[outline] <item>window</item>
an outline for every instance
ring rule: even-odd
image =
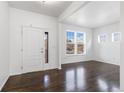
[[[76,40],[77,45],[77,54],[83,54],[84,50],[84,33],[78,32],[76,33],[77,37],[76,35],[77,41]]]
[[[66,34],[66,54],[77,54],[82,55],[80,54],[85,54],[85,43],[86,39],[85,34],[84,32],[75,32],[67,31]]]
[[[48,32],[45,32],[44,41],[45,39],[45,63],[48,63],[48,39],[49,37]]]
[[[106,42],[107,35],[106,34],[102,34],[98,36],[98,43],[102,43]]]
[[[112,33],[112,42],[115,42],[120,41],[121,37],[121,33],[119,32],[116,32]]]
[[[67,50],[66,48],[67,52],[66,50],[67,54],[74,54],[75,51],[74,46],[75,48],[74,38],[75,40],[74,32],[67,32]]]

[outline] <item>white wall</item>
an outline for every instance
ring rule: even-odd
[[[121,6],[120,11],[121,15],[120,24],[120,29],[122,38],[121,39],[121,48],[120,46],[121,52],[121,57],[120,70],[120,87],[121,91],[124,91],[124,2],[121,2]]]
[[[94,36],[93,41],[93,46],[94,44],[93,49],[94,60],[103,62],[113,64],[119,65],[120,63],[120,42],[112,42],[112,33],[115,32],[119,32],[119,24],[121,23],[117,22],[109,25],[94,29],[93,34],[93,38]],[[105,43],[98,43],[98,35],[99,35],[102,34],[107,34],[107,39]]]
[[[8,15],[9,11],[8,13],[8,3],[6,2],[0,2],[0,91],[1,89],[7,80],[9,75],[9,36],[8,21],[9,23],[8,18],[9,18]]]
[[[61,25],[60,29],[61,29],[59,34],[60,36],[59,35],[60,39],[60,45],[59,49],[61,53],[60,52],[61,57],[59,58],[62,64],[64,64],[76,62],[85,61],[92,60],[92,30],[87,28],[80,27],[72,25],[63,24],[59,24]],[[79,31],[86,32],[86,48],[87,46],[86,50],[86,54],[84,55],[69,55],[71,56],[68,55],[67,57],[66,52],[66,30]]]
[[[58,26],[57,21],[57,19],[53,17],[47,16],[26,11],[13,8],[10,8],[10,74],[12,75],[16,74],[20,74],[21,72],[21,63],[22,65],[21,56],[21,50],[20,52],[21,46],[21,29],[22,25],[28,25],[32,24],[35,27],[39,27],[48,29],[49,35],[49,44],[50,42],[49,46],[50,50],[49,48],[49,62],[48,66],[45,67],[49,69],[56,68],[58,67],[57,52],[57,24]]]

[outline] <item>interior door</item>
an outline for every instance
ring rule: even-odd
[[[40,29],[30,27],[27,27],[23,28],[23,65],[22,63],[23,67],[23,73],[25,73],[30,72],[43,70],[44,60],[44,35],[42,30]]]

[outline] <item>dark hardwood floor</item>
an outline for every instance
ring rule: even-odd
[[[119,66],[114,65],[100,62],[92,61],[88,62],[84,62],[74,63],[70,64],[62,65],[62,70],[55,70],[57,69],[46,71],[42,71],[29,73],[15,76],[10,77],[9,79],[2,90],[2,91],[21,92],[60,92],[79,92],[83,91],[88,92],[94,92],[115,91],[119,91],[120,84],[119,83]]]

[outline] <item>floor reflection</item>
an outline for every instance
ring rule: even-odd
[[[73,69],[66,71],[66,91],[73,91],[77,89],[85,89],[86,84],[85,75],[86,77],[84,68],[75,68],[77,69]]]
[[[102,91],[106,92],[109,91],[119,91],[119,87],[114,86],[109,82],[108,84],[108,81],[104,79],[98,78],[100,79],[97,79],[99,90]]]
[[[76,80],[77,86],[77,88],[80,89],[84,89],[86,85],[86,74],[84,68],[77,68],[76,72],[77,70],[77,76],[76,74],[77,78]]]
[[[99,90],[106,91],[108,90],[108,85],[105,80],[101,79],[98,79],[98,87],[101,89]]]
[[[118,92],[119,91],[119,87],[115,86],[113,86],[112,89],[112,91]]]
[[[75,70],[68,70],[66,73],[66,91],[73,91],[75,88]]]
[[[43,80],[44,82],[44,87],[47,88],[48,87],[50,82],[50,78],[49,75],[45,75]]]

